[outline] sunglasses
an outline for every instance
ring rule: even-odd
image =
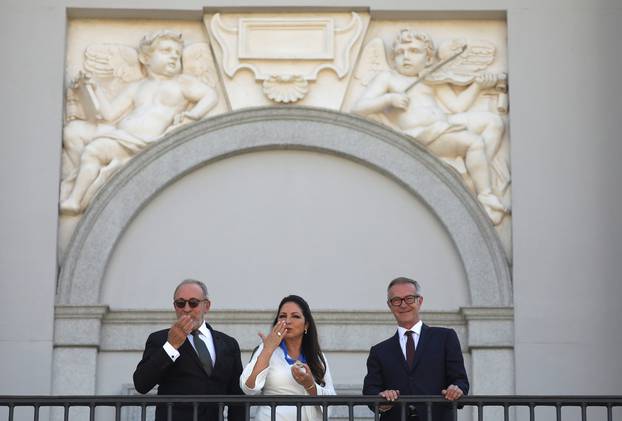
[[[185,299],[180,299],[174,300],[174,304],[177,308],[181,309],[185,308],[185,307],[187,303],[190,307],[191,308],[196,308],[200,303],[204,301],[209,301],[206,299],[202,299],[202,300],[194,298],[192,298],[187,300]]]

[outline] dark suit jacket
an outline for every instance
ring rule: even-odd
[[[382,391],[389,389],[400,391],[400,395],[440,395],[442,390],[452,384],[458,386],[466,395],[470,389],[459,341],[454,330],[440,327],[430,327],[423,324],[415,355],[415,359],[412,370],[408,369],[407,363],[400,347],[398,333],[392,337],[372,347],[367,362],[367,374],[364,380],[363,395],[377,395]],[[433,421],[440,421],[451,420],[451,410],[449,406],[435,406],[433,408]],[[381,414],[382,421],[400,421],[400,409],[398,404],[393,409]],[[417,406],[417,412],[421,421],[425,421],[427,414],[425,406]]]
[[[216,353],[215,365],[210,376],[206,374],[196,352],[187,338],[179,349],[180,355],[174,363],[163,348],[168,336],[168,329],[155,332],[148,337],[142,359],[139,363],[133,375],[134,384],[137,391],[143,394],[149,392],[157,383],[159,395],[242,395],[239,385],[239,379],[242,372],[241,356],[239,346],[235,339],[213,329],[207,325],[211,332]],[[193,414],[193,406],[174,405],[173,410],[173,421],[191,421]],[[199,421],[213,421],[218,420],[218,408],[213,405],[201,405],[199,409]],[[242,407],[229,407],[228,416],[231,421],[244,420],[244,411]],[[156,421],[166,421],[166,406],[157,406],[156,411]]]

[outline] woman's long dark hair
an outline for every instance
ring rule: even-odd
[[[277,313],[273,322],[273,327],[277,323],[282,306],[288,302],[292,302],[296,304],[301,308],[307,327],[307,332],[303,336],[301,350],[305,357],[308,365],[316,382],[322,386],[325,386],[324,377],[326,370],[326,363],[320,348],[317,330],[309,305],[302,297],[295,295],[289,295],[282,299],[278,307]]]

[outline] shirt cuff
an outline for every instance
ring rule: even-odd
[[[240,385],[243,392],[247,395],[254,395],[260,393],[264,387],[266,378],[268,373],[269,366],[257,374],[255,381],[255,388],[250,388],[246,385],[246,381],[250,375],[246,376],[242,375],[240,381]]]
[[[179,351],[176,349],[167,341],[163,346],[164,350],[171,359],[174,362],[180,355]]]

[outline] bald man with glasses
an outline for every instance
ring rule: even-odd
[[[149,335],[142,358],[133,375],[134,384],[137,391],[145,394],[158,384],[158,395],[242,395],[238,380],[242,372],[242,366],[239,345],[234,338],[212,329],[205,321],[205,316],[211,305],[205,284],[200,281],[188,279],[181,282],[174,291],[173,303],[177,318],[176,322],[168,329],[160,330]],[[193,406],[189,404],[177,404],[173,406],[172,421],[189,421],[193,419]],[[198,410],[198,421],[215,421],[219,419],[217,405],[199,405]],[[228,420],[233,421],[240,421],[244,419],[244,408],[231,406],[228,410]],[[157,405],[155,421],[167,421],[167,406]]]
[[[421,321],[419,313],[423,302],[419,283],[409,278],[400,277],[391,281],[387,289],[387,303],[398,324],[397,332],[390,338],[372,347],[367,360],[367,373],[364,380],[363,395],[381,396],[388,401],[395,401],[402,395],[442,395],[447,401],[454,401],[468,393],[469,385],[459,341],[454,330],[440,327],[429,327]],[[379,408],[381,421],[401,421],[401,412],[400,405],[381,405]],[[428,421],[426,405],[408,405],[406,412],[407,421]],[[432,410],[432,421],[448,421],[452,419],[452,410],[448,405],[433,405]]]

